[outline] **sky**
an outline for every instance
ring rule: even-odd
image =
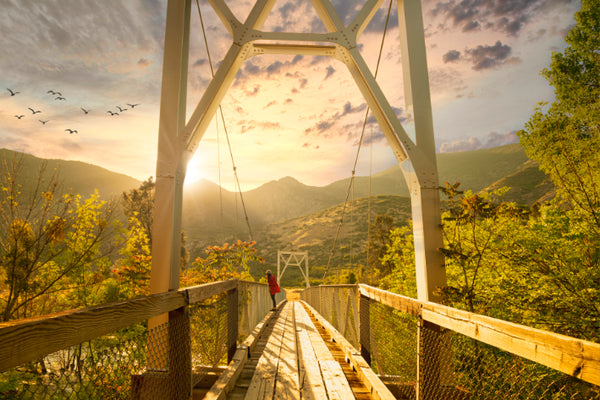
[[[158,133],[166,0],[0,0],[0,148],[22,151],[42,158],[80,160],[143,180],[155,175]],[[186,183],[205,178],[234,190],[232,154],[243,191],[289,175],[306,184],[320,186],[350,176],[356,158],[358,175],[370,175],[397,163],[373,117],[368,118],[362,146],[358,147],[367,106],[344,64],[328,57],[270,55],[251,58],[244,63],[222,103],[225,125],[213,121],[188,167]],[[422,0],[437,152],[451,152],[488,148],[518,141],[516,131],[523,128],[539,101],[553,101],[553,90],[539,72],[550,65],[552,53],[564,49],[564,36],[574,24],[573,14],[581,7],[578,0]],[[385,0],[358,42],[359,50],[374,74],[382,41],[383,47],[377,81],[407,131],[411,133],[411,115],[405,111],[396,0],[393,4],[388,28],[384,30],[389,1]],[[200,1],[200,13],[193,0],[191,26],[187,110],[189,118],[211,78],[208,53],[216,69],[231,44],[231,38],[207,2]],[[309,0],[278,0],[264,26],[263,31],[326,32]],[[365,0],[333,0],[333,4],[343,21],[349,24]],[[225,0],[237,18],[243,21],[254,3],[246,0]],[[208,41],[208,52],[201,32],[200,14],[204,22]]]

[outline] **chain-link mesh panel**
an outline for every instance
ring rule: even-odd
[[[582,381],[562,373],[459,334],[425,323],[419,338],[422,348],[420,352],[423,359],[420,375],[422,383],[419,389],[423,399],[467,399],[540,400],[589,400],[600,399],[600,387]]]
[[[190,318],[192,364],[193,370],[196,374],[201,374],[207,370],[219,365],[225,365],[227,361],[228,327],[228,306],[229,296],[226,294],[221,294],[209,299],[193,304],[188,307]]]
[[[173,399],[189,397],[192,385],[216,365],[227,363],[228,341],[235,347],[237,327],[227,327],[233,323],[237,323],[237,318],[227,318],[232,309],[237,317],[238,292],[222,294],[190,306],[186,310],[181,309],[170,312],[168,321],[149,329],[147,323],[139,324],[48,355],[41,360],[23,365],[0,374],[0,399]]]
[[[370,317],[370,341],[371,363],[372,369],[379,375],[387,375],[404,394],[401,398],[413,399],[417,380],[417,362],[418,348],[417,344],[418,318],[398,311],[376,302],[371,301],[369,309]]]
[[[182,313],[168,323],[157,326],[149,331],[145,322],[48,355],[40,360],[22,365],[0,374],[0,399],[131,399],[136,392],[139,398],[159,398],[166,393],[168,398],[178,398],[177,394],[184,392],[189,394],[189,388],[181,386],[178,380],[169,379],[168,366],[180,364],[189,352],[189,347],[184,343],[173,346],[170,352],[168,336],[178,337],[189,325],[186,314]],[[149,349],[149,343],[154,343],[153,348]]]
[[[346,285],[342,286],[320,286],[320,306],[317,310],[325,319],[331,323],[333,327],[345,337],[355,348],[359,348],[357,288],[355,285]]]
[[[272,302],[268,285],[261,283],[245,281],[239,281],[238,285],[239,301],[239,332],[240,338],[245,338],[252,332],[254,328],[267,314],[272,308]],[[283,290],[275,296],[277,305],[286,298],[285,290]]]
[[[301,299],[313,307],[317,312],[321,313],[320,300],[320,293],[321,289],[322,288],[319,286],[304,289],[301,293]]]

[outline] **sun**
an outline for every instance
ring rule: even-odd
[[[194,184],[203,179],[207,178],[206,172],[201,163],[198,157],[193,157],[190,161],[188,165],[184,184],[185,186]]]

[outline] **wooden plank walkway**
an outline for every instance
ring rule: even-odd
[[[289,301],[272,314],[271,319],[266,319],[252,343],[246,342],[238,348],[238,352],[228,369],[206,395],[205,399],[259,400],[266,399],[314,400],[379,399],[394,399],[393,395],[380,383],[364,382],[364,374],[359,375],[347,357],[348,349],[342,349],[332,340],[328,332],[307,309],[300,301]]]

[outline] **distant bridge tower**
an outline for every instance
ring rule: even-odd
[[[310,287],[309,278],[308,252],[287,252],[278,250],[277,265],[277,281],[280,282],[282,277],[288,266],[297,266],[300,270],[305,279],[307,289]],[[284,263],[283,270],[281,270],[281,265],[282,261]],[[303,270],[302,264],[304,264],[304,268]]]

